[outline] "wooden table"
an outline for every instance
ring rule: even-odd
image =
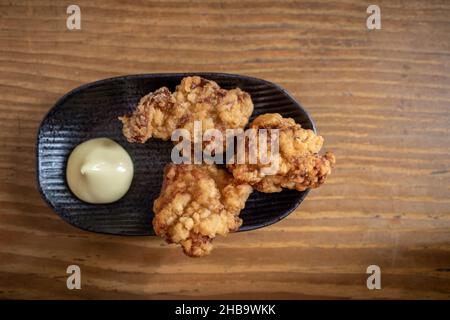
[[[136,1],[75,1],[81,7],[81,30],[68,31],[66,25],[68,1],[0,1],[0,298],[86,298],[90,299],[119,298],[345,298],[450,298],[450,1],[375,1],[381,9],[382,30],[367,30],[366,23],[368,2],[355,0],[333,1]],[[124,74],[192,71],[230,72],[260,77],[284,86],[309,110],[326,141],[325,149],[336,152],[338,166],[324,187],[311,192],[304,203],[285,220],[266,228],[218,239],[211,257],[193,259],[183,256],[178,248],[164,244],[159,238],[98,235],[78,230],[61,220],[44,202],[37,191],[35,174],[35,151],[36,133],[41,119],[60,96],[79,85],[100,79]],[[82,290],[66,289],[66,267],[72,264],[80,265],[82,272]],[[381,267],[382,290],[368,290],[366,268],[373,264]]]

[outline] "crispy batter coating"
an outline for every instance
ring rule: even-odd
[[[179,121],[184,114],[184,110],[177,105],[175,99],[167,87],[163,87],[153,92],[148,94],[141,99],[132,115],[128,116],[119,117],[123,124],[123,133],[129,142],[136,142],[143,143],[152,137],[160,138],[167,141],[171,136],[172,132],[177,126]]]
[[[279,114],[263,114],[255,119],[251,124],[251,128],[268,130],[268,139],[269,141],[271,129],[279,129],[279,154],[278,158],[279,162],[278,170],[274,173],[268,174],[264,169],[270,166],[270,164],[261,164],[259,153],[257,164],[250,164],[247,158],[245,164],[229,164],[228,168],[236,179],[242,182],[251,184],[256,190],[267,193],[276,192],[280,192],[283,188],[294,189],[301,191],[310,188],[316,188],[325,182],[327,176],[331,173],[331,169],[335,163],[335,156],[331,153],[327,152],[322,156],[318,154],[323,144],[323,137],[315,135],[313,131],[304,129],[291,118],[284,118]],[[270,147],[270,141],[266,144]],[[248,153],[248,144],[246,153]]]
[[[180,122],[179,127],[187,129],[192,133],[194,121],[199,119],[202,123],[202,127],[203,131],[214,128],[222,131],[228,128],[244,128],[248,122],[249,118],[253,111],[253,104],[249,94],[238,88],[229,90],[222,89],[216,82],[196,76],[192,77],[187,77],[182,80],[180,85],[178,85],[174,94],[178,104],[182,105],[187,111],[185,116]]]
[[[242,224],[239,214],[252,191],[252,187],[247,184],[237,183],[230,174],[214,165],[167,164],[165,169],[163,186],[159,197],[155,200],[153,208],[155,215],[153,222],[153,227],[157,235],[164,237],[168,243],[179,243],[188,256],[196,257],[208,255],[212,249],[212,241],[216,235],[226,235],[231,231],[236,231]]]
[[[143,97],[132,115],[118,118],[123,122],[123,133],[129,142],[136,142],[145,143],[149,138],[154,137],[169,140],[174,129],[181,128],[188,129],[193,140],[194,121],[201,121],[202,127],[202,133],[213,128],[223,131],[229,128],[244,128],[253,112],[253,104],[249,94],[238,88],[230,90],[221,89],[216,82],[196,76],[183,78],[172,95],[168,89],[164,87]]]

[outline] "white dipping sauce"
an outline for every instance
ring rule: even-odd
[[[99,204],[110,203],[118,200],[124,196],[130,187],[134,170],[132,161],[126,150],[113,140],[106,138],[96,138],[84,142],[78,145],[72,152],[69,157],[67,165],[66,176],[69,187],[74,194],[80,199],[88,203]]]

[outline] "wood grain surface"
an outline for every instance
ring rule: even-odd
[[[75,1],[81,8],[81,30],[69,31],[66,27],[68,1],[0,1],[0,298],[124,299],[205,298],[369,298],[450,298],[450,2],[446,0],[374,1],[381,9],[382,29],[370,31],[366,28],[367,8],[372,2],[352,0],[288,1]],[[35,155],[36,132],[41,119],[61,95],[79,85],[99,79],[126,74],[193,71],[228,72],[260,77],[284,86],[309,110],[325,140],[325,149],[336,152],[337,167],[325,186],[312,192],[294,214],[270,227],[217,239],[211,256],[201,259],[186,258],[179,249],[153,237],[117,237],[84,232],[65,223],[43,202],[36,188]],[[72,264],[80,265],[82,272],[82,290],[66,289],[66,267]],[[366,268],[373,264],[380,265],[382,273],[382,290],[368,290]]]

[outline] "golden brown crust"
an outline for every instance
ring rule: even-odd
[[[230,90],[221,89],[216,82],[196,76],[184,78],[174,93],[177,103],[182,105],[188,111],[183,119],[180,123],[179,127],[187,129],[193,133],[193,123],[196,119],[202,121],[202,127],[203,131],[213,128],[221,130],[229,128],[244,128],[247,123],[253,111],[253,104],[249,94],[238,88]]]
[[[127,116],[119,117],[123,124],[123,133],[129,142],[136,142],[143,143],[152,137],[160,138],[167,141],[171,136],[172,132],[176,127],[180,119],[185,112],[175,104],[175,99],[167,87],[163,87],[143,97],[142,97],[136,109],[131,116]]]
[[[264,165],[259,161],[255,164],[234,164],[228,165],[228,168],[236,179],[241,182],[251,184],[256,190],[269,193],[274,192],[279,192],[283,188],[294,189],[302,191],[308,188],[316,188],[325,182],[327,176],[331,173],[331,169],[335,163],[335,158],[333,154],[329,152],[322,156],[318,154],[323,144],[323,137],[315,135],[313,131],[304,129],[291,118],[284,118],[279,114],[266,114],[256,117],[250,128],[259,129],[269,129],[268,138],[272,129],[279,129],[279,166],[277,171],[270,174],[266,174],[264,169],[271,165]],[[267,146],[271,147],[269,141]]]
[[[166,239],[167,242],[180,244],[187,255],[194,257],[208,255],[212,248],[212,241],[216,235],[226,235],[231,231],[236,231],[242,223],[239,214],[253,189],[247,184],[238,184],[229,173],[213,165],[190,165],[184,164],[178,165],[170,164],[165,167],[163,186],[159,197],[155,200],[153,208],[154,213],[153,226],[156,234]]]
[[[132,115],[118,118],[123,122],[123,133],[129,142],[138,142],[143,143],[152,137],[160,138],[164,140],[170,139],[172,132],[179,127],[189,130],[192,140],[194,129],[194,121],[201,121],[203,134],[206,130],[214,128],[220,130],[224,133],[225,129],[244,128],[253,111],[253,104],[249,94],[238,88],[230,90],[221,89],[216,82],[199,77],[184,77],[172,95],[168,89],[164,87],[143,97]]]

